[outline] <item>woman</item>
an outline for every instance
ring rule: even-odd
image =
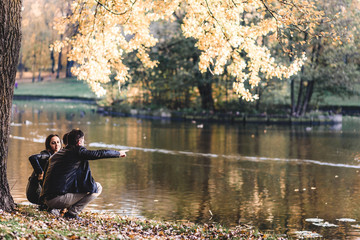
[[[34,170],[31,176],[30,176],[26,191],[27,198],[31,203],[38,204],[43,207],[39,199],[42,187],[42,182],[46,171],[47,165],[48,159],[49,161],[50,156],[57,152],[61,149],[61,142],[60,137],[56,134],[50,134],[45,141],[45,145],[46,149],[38,154],[33,155],[28,158]]]

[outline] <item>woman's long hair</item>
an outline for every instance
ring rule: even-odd
[[[59,135],[57,134],[51,134],[46,138],[45,143],[46,150],[52,153],[53,153],[53,152],[50,145],[51,140],[54,136],[58,137],[61,142]]]

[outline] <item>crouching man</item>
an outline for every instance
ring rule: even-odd
[[[112,158],[123,157],[127,156],[124,152],[112,150],[87,150],[84,146],[84,133],[80,130],[74,129],[68,133],[68,145],[59,151],[50,158],[49,164],[42,188],[41,196],[45,201],[46,205],[50,208],[57,209],[62,209],[67,208],[68,211],[65,213],[64,217],[71,219],[79,219],[78,215],[89,203],[101,194],[102,188],[99,182],[95,182],[91,174],[88,160],[94,160],[104,158]]]

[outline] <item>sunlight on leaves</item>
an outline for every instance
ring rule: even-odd
[[[65,32],[67,26],[76,26],[78,32],[72,37],[55,43],[53,48],[58,50],[67,45],[72,46],[68,58],[78,63],[71,71],[80,79],[87,82],[99,97],[107,93],[103,85],[111,80],[109,76],[114,73],[120,84],[130,80],[129,68],[123,62],[126,53],[135,52],[145,68],[153,68],[157,66],[158,62],[152,60],[149,54],[151,49],[157,44],[158,40],[150,30],[153,23],[164,21],[174,21],[174,12],[184,12],[185,16],[182,23],[182,32],[186,37],[196,39],[196,46],[201,52],[199,64],[199,70],[204,73],[208,71],[217,76],[226,73],[233,78],[233,90],[242,98],[250,102],[259,97],[250,91],[262,82],[272,78],[287,79],[298,72],[306,59],[305,55],[301,53],[294,54],[294,60],[289,64],[284,64],[274,58],[269,49],[262,43],[265,36],[282,39],[281,29],[289,29],[294,32],[294,27],[299,31],[306,31],[313,34],[318,22],[322,21],[324,13],[318,10],[313,2],[309,0],[300,1],[294,0],[289,4],[283,1],[272,0],[234,1],[212,0],[199,1],[195,0],[181,0],[165,1],[161,0],[119,1],[115,0],[109,1],[100,0],[94,1],[76,0],[72,3],[71,14],[57,20],[56,29],[61,33]]]

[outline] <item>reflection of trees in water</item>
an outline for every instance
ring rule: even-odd
[[[201,178],[199,179],[200,189],[201,195],[200,196],[198,209],[196,219],[197,222],[203,222],[209,219],[209,209],[211,212],[211,206],[212,208],[209,189],[210,179],[210,169],[211,169],[210,165],[211,159],[208,157],[200,157],[196,159],[197,164],[204,167],[199,168]],[[197,143],[197,147],[200,152],[207,153],[211,153],[212,147],[212,128],[208,127],[204,129],[198,129],[199,134]],[[216,220],[216,213],[214,217]]]
[[[79,109],[73,110],[44,109],[29,105],[26,109],[18,106],[13,118],[14,123],[21,123],[12,127],[10,134],[31,139],[45,137],[55,129],[60,135],[75,127],[80,127],[85,131],[87,142],[99,142],[157,150],[168,150],[172,153],[161,151],[130,150],[126,159],[107,159],[91,162],[91,167],[95,180],[103,184],[103,193],[95,203],[99,209],[118,209],[131,206],[137,214],[152,218],[158,218],[170,220],[182,219],[192,221],[207,222],[211,216],[209,209],[215,215],[209,220],[229,224],[250,223],[265,229],[283,229],[306,228],[304,217],[320,217],[332,222],[341,217],[360,219],[359,196],[360,190],[358,169],[324,166],[293,160],[301,158],[329,162],[347,163],[347,155],[342,154],[349,145],[347,152],[355,149],[356,135],[345,133],[332,133],[323,128],[320,132],[316,128],[273,126],[255,125],[205,124],[203,128],[197,128],[195,123],[183,122],[138,121],[132,118],[115,118],[86,113],[82,118]],[[13,192],[24,192],[31,169],[27,157],[44,149],[43,143],[11,138],[8,166],[11,185],[16,182]],[[216,153],[218,157],[207,157],[197,153]],[[66,116],[70,113],[75,113],[74,121],[69,121]],[[192,154],[178,154],[177,151],[184,151]],[[21,124],[26,121],[33,124]],[[258,157],[268,158],[263,160]]]

